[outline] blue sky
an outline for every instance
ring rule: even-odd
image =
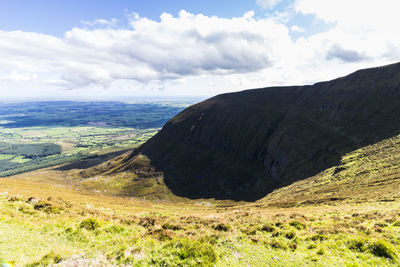
[[[136,0],[115,0],[111,1],[107,0],[62,0],[58,1],[50,0],[3,0],[0,12],[0,26],[2,30],[16,30],[38,32],[49,34],[57,36],[61,36],[67,31],[74,27],[80,27],[82,21],[92,21],[96,19],[105,19],[110,20],[114,18],[118,20],[121,27],[126,27],[127,23],[126,12],[136,12],[142,16],[155,20],[159,20],[161,14],[165,12],[176,15],[183,9],[191,13],[198,14],[200,13],[209,16],[215,16],[227,18],[238,17],[249,11],[254,10],[257,17],[264,17],[266,14],[285,9],[291,1],[283,1],[279,3],[272,9],[266,9],[257,4],[255,0],[242,1],[222,0],[205,0],[199,1],[171,0],[167,1],[163,0],[150,1]],[[298,16],[297,21],[303,24],[309,24],[312,20],[312,16]]]
[[[96,19],[109,19],[116,18],[121,22],[122,26],[126,23],[125,12],[137,12],[142,16],[157,20],[164,11],[176,15],[182,8],[193,13],[201,13],[211,16],[228,17],[241,16],[245,12],[253,9],[262,14],[264,10],[256,6],[255,1],[235,1],[235,4],[228,0],[218,0],[193,1],[177,0],[167,1],[163,0],[153,1],[131,0],[116,0],[112,1],[104,0],[72,0],[64,1],[42,0],[3,0],[0,12],[0,27],[4,30],[17,30],[39,32],[61,36],[68,30],[74,27],[81,26],[81,21],[92,21]]]
[[[299,84],[308,84],[345,75],[358,69],[400,61],[400,37],[398,33],[400,2],[396,0],[324,0],[253,0],[243,1],[221,0],[185,1],[181,0],[157,1],[119,0],[115,1],[39,0],[1,0],[0,16],[0,92],[4,100],[39,99],[121,99],[140,97],[183,97],[194,96],[207,97],[221,93],[259,87]]]

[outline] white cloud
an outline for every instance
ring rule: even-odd
[[[34,73],[20,73],[15,70],[11,72],[11,74],[0,77],[0,81],[4,81],[21,82],[29,82],[37,79],[37,75]]]
[[[100,20],[92,22],[93,28],[87,27],[74,28],[64,34],[62,38],[37,33],[0,31],[0,88],[20,87],[16,83],[21,83],[20,89],[30,82],[38,88],[55,88],[78,89],[88,95],[93,95],[93,88],[110,88],[111,92],[122,95],[127,91],[148,89],[144,94],[211,95],[223,92],[263,86],[311,83],[340,76],[362,68],[400,61],[400,37],[398,30],[400,18],[397,14],[399,2],[388,0],[377,1],[311,0],[297,0],[294,5],[295,11],[302,14],[314,14],[320,20],[331,23],[332,27],[324,32],[292,40],[289,32],[313,32],[295,25],[289,28],[286,24],[289,13],[275,13],[274,17],[256,18],[254,12],[249,12],[240,17],[230,19],[189,13],[182,10],[177,17],[166,13],[162,14],[159,21],[149,19],[134,13],[129,15],[130,28],[122,29],[108,26],[113,23]],[[97,90],[96,95],[106,91]]]
[[[373,25],[376,27],[385,28],[394,22],[398,21],[398,9],[400,5],[399,1],[395,0],[382,0],[378,1],[372,0],[353,0],[349,1],[345,0],[326,0],[322,1],[318,0],[296,0],[295,5],[295,9],[305,14],[314,14],[319,18],[328,22],[337,22],[341,24],[347,24],[348,27],[360,27],[365,26],[369,27]]]
[[[392,53],[400,47],[400,35],[397,34],[400,23],[400,16],[397,14],[400,9],[400,2],[397,0],[384,0],[380,1],[366,0],[354,0],[350,1],[342,0],[327,0],[323,1],[317,0],[297,0],[295,4],[295,9],[299,12],[305,14],[314,14],[317,18],[326,22],[334,23],[334,27],[330,30],[309,38],[315,43],[319,42],[319,46],[324,45],[327,53],[333,49],[330,48],[341,48],[348,55],[353,54],[354,58],[383,58],[385,54],[393,54],[388,50],[392,49]],[[361,55],[361,57],[355,56],[357,54]]]
[[[293,32],[300,33],[304,33],[305,31],[305,29],[297,25],[293,25],[291,28],[292,33]]]
[[[283,0],[257,0],[256,3],[261,7],[265,9],[270,9],[274,7]]]
[[[333,44],[327,52],[326,59],[330,60],[331,59],[338,59],[342,61],[343,62],[355,62],[359,61],[366,60],[369,58],[356,50],[349,50],[343,49],[340,45],[336,44]]]
[[[117,25],[118,21],[117,19],[113,18],[109,20],[103,19],[97,19],[93,21],[81,21],[81,24],[88,26],[92,26],[90,27],[97,26],[102,26],[115,27]]]
[[[187,76],[208,75],[222,75],[254,72],[271,66],[273,62],[279,59],[279,50],[280,44],[290,42],[287,28],[271,19],[253,19],[254,12],[248,12],[242,17],[227,19],[192,14],[182,10],[177,18],[167,13],[162,14],[159,22],[136,16],[131,17],[131,29],[114,29],[110,28],[96,29],[75,28],[65,33],[64,39],[42,34],[19,32],[0,32],[0,55],[3,60],[0,64],[0,71],[11,67],[22,71],[31,71],[36,70],[43,73],[58,72],[69,88],[75,88],[96,85],[107,88],[116,80],[122,79],[133,80],[146,83],[158,80],[176,79]]]

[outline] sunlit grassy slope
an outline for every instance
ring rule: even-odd
[[[102,266],[108,264],[122,264],[142,266],[156,265],[161,266],[201,265],[206,266],[297,266],[301,265],[320,266],[398,266],[400,253],[400,181],[398,173],[400,154],[400,135],[345,154],[338,166],[328,169],[314,176],[277,190],[258,202],[252,203],[201,199],[191,200],[174,196],[163,183],[161,174],[154,172],[148,160],[143,156],[132,159],[128,153],[96,167],[85,170],[58,171],[49,169],[24,174],[11,179],[0,179],[0,224],[0,260],[14,262],[18,265],[58,263],[62,265],[72,264]],[[120,171],[126,160],[135,160],[136,169]]]
[[[23,181],[5,179],[0,181],[1,189],[9,191],[0,195],[0,258],[5,261],[12,262],[19,266],[27,264],[44,266],[54,263],[64,265],[73,264],[78,265],[103,266],[107,264],[124,264],[140,266],[194,266],[198,265],[207,266],[297,266],[301,265],[320,266],[394,266],[398,265],[400,234],[400,202],[385,202],[366,205],[314,206],[286,208],[262,207],[256,204],[232,203],[200,200],[191,202],[161,202],[118,198],[79,193],[73,190]],[[23,195],[14,195],[22,191]]]
[[[400,200],[400,135],[393,137],[348,153],[343,156],[339,164],[307,179],[293,183],[289,186],[276,190],[261,200],[276,205],[293,206],[309,203],[322,203],[333,201],[365,203],[370,202],[392,202]]]

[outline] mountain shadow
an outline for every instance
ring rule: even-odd
[[[342,78],[307,86],[277,87],[258,89],[219,95],[188,108],[167,122],[160,132],[132,153],[118,171],[135,169],[130,160],[141,154],[147,156],[155,170],[164,173],[164,182],[177,195],[190,198],[210,198],[254,201],[263,197],[275,189],[314,175],[326,169],[340,164],[342,155],[359,148],[393,136],[400,133],[400,63],[382,67],[362,70]]]
[[[119,150],[121,151],[117,151],[104,154],[100,155],[93,155],[79,161],[68,163],[64,165],[54,168],[54,170],[63,171],[68,171],[74,169],[85,169],[90,168],[108,161],[125,153],[131,150]]]

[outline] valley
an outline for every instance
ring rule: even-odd
[[[185,1],[177,0],[127,1],[3,0],[0,12],[0,267],[341,267],[400,267],[400,73],[399,0],[372,1],[318,0]]]
[[[32,170],[87,159],[102,158],[102,155],[112,152],[123,151],[130,149],[147,140],[157,132],[169,118],[173,116],[191,103],[190,101],[141,103],[101,102],[61,102],[31,102],[7,104],[0,104],[0,177],[5,177]]]
[[[176,266],[180,265],[227,266],[296,266],[300,265],[319,266],[356,266],[361,265],[398,266],[400,234],[400,202],[397,196],[389,201],[383,199],[364,201],[355,199],[351,192],[338,198],[334,198],[336,192],[319,190],[324,187],[314,187],[313,199],[324,198],[322,202],[297,201],[295,205],[282,205],[279,201],[285,202],[293,189],[284,187],[273,197],[254,203],[203,199],[191,200],[174,196],[167,189],[161,190],[154,185],[146,187],[153,193],[135,197],[119,196],[118,191],[108,193],[85,186],[85,182],[66,179],[60,171],[44,170],[0,180],[0,204],[2,212],[0,218],[0,260],[22,266],[40,266],[54,264],[64,265],[73,264],[84,266],[123,265],[144,266]],[[103,188],[116,190],[115,184],[104,183]],[[387,185],[385,189],[395,191],[392,187],[398,188],[398,184]],[[290,198],[291,202],[298,200],[295,196]],[[325,194],[330,194],[331,198],[326,200]]]
[[[229,200],[201,199],[189,199],[176,196],[159,178],[137,178],[144,173],[139,170],[122,172],[118,174],[98,174],[101,165],[119,165],[122,159],[130,156],[127,152],[112,160],[95,167],[64,170],[58,166],[26,173],[0,180],[0,203],[2,211],[0,219],[0,259],[22,265],[74,264],[94,266],[113,265],[153,266],[199,265],[208,266],[300,266],[363,266],[368,265],[397,266],[400,253],[400,181],[398,174],[400,151],[399,135],[349,153],[343,156],[340,170],[328,169],[312,177],[275,190],[257,202],[240,202]],[[142,171],[146,163],[142,158]],[[93,176],[85,178],[90,172]]]
[[[74,125],[62,126],[50,122],[30,127],[19,127],[15,114],[2,130],[3,137],[2,153],[3,161],[24,164],[54,157],[83,156],[72,160],[39,165],[33,170],[28,169],[0,180],[0,263],[17,266],[308,266],[398,266],[400,261],[400,189],[399,75],[399,63],[378,68],[362,70],[342,78],[310,86],[255,89],[217,96],[184,109],[180,106],[173,109],[177,114],[163,126],[158,124],[159,114],[166,106],[152,107],[155,122],[144,126],[115,124],[113,115],[106,125],[93,125],[94,119]]]

